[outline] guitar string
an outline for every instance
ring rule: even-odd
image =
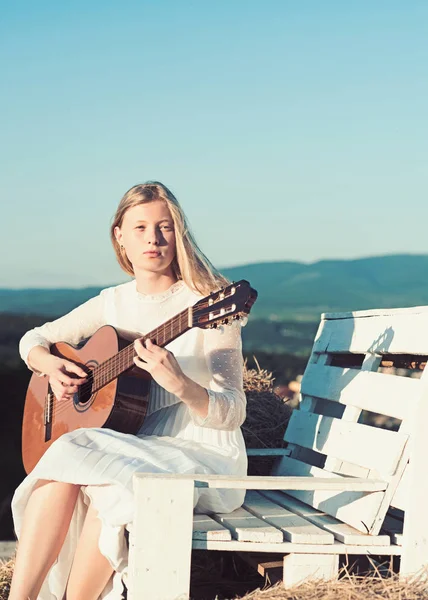
[[[133,341],[131,343],[111,357],[107,358],[104,362],[97,366],[88,373],[87,377],[93,381],[97,379],[101,381],[113,375],[113,374],[118,367],[121,368],[128,364],[130,358],[128,355],[131,348],[133,349]],[[164,340],[160,343],[165,343],[166,337],[166,329],[171,330],[172,337],[179,332],[181,328],[180,318],[181,312],[180,314],[147,334],[141,336],[143,340],[152,339],[159,340],[162,334]],[[81,387],[84,392],[92,388],[92,384],[86,382]],[[170,325],[166,326],[171,321]]]
[[[101,370],[101,377],[98,373],[94,378],[93,371],[87,377],[96,384],[97,391],[112,381],[124,370],[128,364],[130,369],[132,366],[136,366],[132,359],[135,354],[133,343],[131,343],[115,355],[115,364],[110,366],[106,369]],[[66,403],[74,402],[74,394],[73,397],[58,401],[55,396],[56,412],[57,415],[69,408]],[[167,329],[171,331],[171,338],[182,332],[184,330],[179,322],[169,324]],[[80,388],[78,393],[81,395],[87,392],[92,392],[92,383],[86,381]],[[154,329],[151,336],[142,336],[148,339],[149,337],[156,338],[154,334],[159,328]],[[98,367],[99,369],[104,363]]]
[[[174,337],[178,332],[180,335],[180,330],[182,326],[181,320],[184,319],[187,326],[188,322],[188,309],[186,309],[148,334],[140,337],[145,339],[152,338],[157,339],[162,333],[163,339],[163,343],[165,343],[165,335],[167,330],[171,330],[171,337]],[[132,343],[120,351],[115,355],[107,359],[100,365],[96,367],[89,376],[93,377],[93,371],[96,371],[96,375],[102,380],[103,375],[111,375],[114,371],[117,361],[121,361],[123,354],[133,345]],[[188,308],[192,308],[192,326],[193,328],[194,316],[193,311],[198,305],[198,309],[207,307],[209,306],[207,301],[199,301],[201,303]],[[179,330],[176,329],[177,325]]]
[[[56,417],[65,411],[68,411],[70,407],[70,403],[74,403],[74,394],[73,397],[69,398],[59,401],[54,397],[54,404],[51,408],[52,417],[55,412]],[[126,347],[124,350],[129,350],[133,347],[132,343],[131,345]],[[103,387],[108,384],[106,383],[100,387]],[[116,377],[112,377],[112,381],[113,379]],[[98,388],[97,392],[98,390],[102,388]]]

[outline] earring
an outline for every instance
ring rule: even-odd
[[[123,251],[124,247],[123,244],[122,246],[121,244],[120,247]]]

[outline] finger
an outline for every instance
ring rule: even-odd
[[[59,400],[61,399],[62,394],[62,390],[59,390],[58,388],[51,386],[52,391],[55,397]]]
[[[68,387],[76,385],[80,380],[77,380],[68,376],[64,373],[62,371],[58,373],[57,380],[63,385]]]
[[[142,369],[147,371],[150,372],[150,367],[147,362],[146,362],[137,356],[138,357],[134,357],[134,362],[137,367],[142,368]]]
[[[62,394],[65,395],[69,395],[69,396],[73,395],[78,392],[78,386],[72,385],[74,384],[70,385],[62,384]]]
[[[64,402],[66,401],[68,402],[73,400],[73,396],[71,395],[63,395],[60,400],[60,401]]]
[[[134,342],[134,347],[136,352],[138,356],[149,359],[148,358],[150,357],[152,353],[144,346],[140,340],[136,340],[135,344]]]
[[[69,399],[73,397],[71,396],[64,391],[64,388],[60,389],[56,388],[57,389],[52,388],[55,396],[58,401],[70,400]]]
[[[56,377],[57,380],[63,385],[69,386],[82,385],[88,381],[85,379],[77,379],[73,377],[68,376],[64,371],[60,371]]]
[[[146,349],[146,345],[148,340],[144,340],[144,338],[139,338],[135,340],[134,345],[136,348],[145,349]]]
[[[154,343],[149,339],[148,338],[146,342],[147,346],[147,351],[151,353],[153,357],[155,356],[164,358],[164,359],[170,354],[171,354],[167,349],[157,345]]]
[[[151,352],[165,355],[168,354],[168,350],[164,348],[157,345],[149,339],[147,339],[146,342],[146,349]]]
[[[87,376],[87,373],[80,367],[76,364],[70,361],[67,361],[65,366],[67,371],[73,373],[74,373],[85,380]]]
[[[139,348],[144,348],[144,338],[137,338],[134,342],[134,347]]]

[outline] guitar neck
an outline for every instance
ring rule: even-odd
[[[93,382],[93,392],[97,391],[109,383],[123,373],[135,366],[134,359],[137,355],[134,348],[134,344],[131,343],[116,354],[94,368],[92,372]],[[193,327],[192,320],[193,316],[192,311],[193,307],[189,307],[150,332],[142,337],[143,342],[150,338],[157,346],[164,347],[192,328]]]
[[[184,310],[152,331],[142,337],[143,342],[150,338],[157,346],[164,347],[187,331],[196,326],[205,329],[214,328],[221,324],[229,324],[234,319],[239,319],[248,315],[257,297],[257,291],[250,287],[248,281],[241,280],[211,294],[199,300],[192,306]],[[136,355],[133,342],[115,355],[93,369],[92,373],[93,381],[92,393],[97,391],[126,371],[133,367]]]

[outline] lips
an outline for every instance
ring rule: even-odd
[[[145,252],[144,255],[154,257],[160,256],[161,253],[159,252],[153,251],[155,252]]]

